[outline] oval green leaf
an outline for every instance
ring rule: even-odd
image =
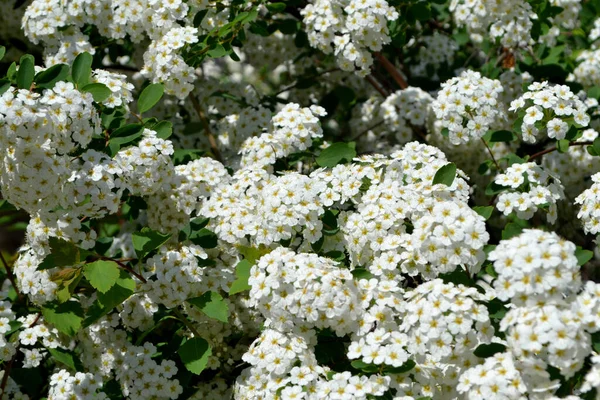
[[[138,107],[139,113],[143,113],[149,110],[157,104],[162,97],[164,93],[164,85],[160,84],[151,84],[146,87],[142,92],[138,100]]]
[[[82,87],[88,84],[91,76],[93,57],[90,53],[85,52],[78,55],[75,59],[72,66],[72,74],[73,81],[78,87]]]
[[[436,173],[433,180],[433,184],[443,184],[447,186],[451,186],[455,178],[457,169],[455,163],[449,163],[440,168]]]

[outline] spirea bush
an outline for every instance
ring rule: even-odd
[[[596,0],[289,0],[5,0],[0,2],[0,239],[20,238],[20,247],[0,247],[0,399],[97,400],[139,399],[258,400],[509,400],[600,399],[600,114],[600,2]]]

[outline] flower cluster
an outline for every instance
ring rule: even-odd
[[[502,173],[497,175],[494,179],[494,183],[501,187],[510,188],[500,193],[497,199],[496,208],[505,215],[515,212],[518,217],[522,219],[531,219],[537,210],[542,209],[547,213],[547,221],[553,224],[557,218],[557,202],[565,197],[564,189],[559,178],[553,175],[537,164],[533,162],[519,164],[513,164]]]
[[[371,0],[367,1],[357,0],[344,1],[336,0],[317,0],[306,6],[301,12],[303,16],[303,23],[307,26],[309,43],[314,47],[326,53],[332,53],[336,56],[338,64],[342,70],[353,71],[358,67],[358,74],[367,75],[374,59],[369,51],[380,51],[384,45],[390,42],[388,27],[388,22],[396,20],[400,14],[384,0]]]
[[[433,111],[442,124],[444,128],[448,129],[449,140],[454,144],[466,143],[471,140],[481,138],[487,131],[496,127],[506,118],[504,110],[499,100],[500,94],[504,91],[500,81],[484,78],[479,72],[469,70],[464,72],[459,76],[451,79],[443,83],[437,97],[432,104]]]
[[[403,90],[395,92],[386,98],[381,105],[383,118],[387,127],[395,136],[398,143],[402,144],[411,140],[413,135],[413,129],[423,128],[428,118],[429,107],[433,99],[429,94],[418,88],[409,87]]]
[[[242,155],[241,167],[260,167],[274,163],[276,159],[286,156],[295,151],[304,150],[312,145],[312,139],[322,137],[322,130],[317,117],[327,115],[323,107],[315,106],[308,108],[300,108],[299,104],[289,103],[282,110],[273,117],[271,129],[269,134],[248,138],[242,145],[240,151]]]
[[[581,205],[577,218],[582,221],[584,231],[589,234],[598,234],[600,231],[600,174],[596,173],[590,177],[593,183],[590,188],[585,190],[575,199],[575,203]]]
[[[521,131],[524,141],[535,144],[541,132],[547,132],[548,137],[560,140],[565,138],[572,122],[583,127],[588,126],[590,119],[585,104],[565,85],[551,85],[546,82],[535,82],[528,86],[528,91],[518,98],[512,101],[508,111],[518,112],[522,117]]]
[[[533,24],[531,20],[532,9],[530,4],[522,0],[515,0],[499,2],[483,0],[470,1],[452,0],[450,8],[454,19],[459,26],[466,26],[473,40],[480,43],[483,39],[483,35],[488,34],[493,38],[499,38],[503,46],[511,48],[532,44],[531,31]]]
[[[494,269],[498,275],[494,283],[497,297],[503,301],[510,300],[515,304],[530,305],[536,304],[540,299],[555,298],[561,298],[564,294],[576,292],[579,287],[579,268],[575,254],[575,245],[562,239],[555,233],[550,233],[532,229],[528,229],[519,235],[509,240],[504,240],[489,254],[489,258],[494,264]]]
[[[419,50],[414,62],[410,67],[411,73],[416,76],[428,76],[428,72],[433,67],[434,75],[430,78],[437,79],[438,69],[443,66],[450,66],[454,61],[454,57],[458,47],[455,41],[447,35],[443,34],[438,31],[434,31],[433,35],[422,37],[418,42]]]
[[[333,260],[306,253],[297,254],[285,248],[279,248],[262,257],[252,269],[248,283],[253,287],[250,292],[251,304],[266,317],[266,325],[279,330],[289,331],[298,326],[310,326],[321,329],[328,328],[333,330],[340,336],[355,331],[357,326],[356,320],[361,314],[361,295],[359,289],[354,283],[352,274],[347,270],[341,269]]]

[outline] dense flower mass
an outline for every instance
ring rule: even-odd
[[[599,68],[600,5],[581,0],[456,0],[431,2],[386,0],[315,0],[278,2],[262,0],[8,0],[0,3],[0,400],[236,399],[243,400],[505,400],[591,400],[600,398],[600,155]]]

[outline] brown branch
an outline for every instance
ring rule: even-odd
[[[8,378],[13,365],[18,355],[18,351],[20,346],[20,342],[15,349],[15,353],[6,366],[4,370],[4,374],[1,381],[0,386],[0,398],[3,398],[5,394],[6,386],[8,382]],[[41,316],[41,312],[37,314],[35,320],[27,328],[31,328],[36,325],[39,320]]]
[[[372,75],[368,75],[365,79],[385,98],[389,97],[388,96],[388,95],[385,91],[376,80]]]
[[[553,152],[557,150],[556,146],[549,148],[534,154],[529,157],[529,161],[534,159],[542,156],[549,153]],[[576,146],[592,145],[594,141],[585,141],[583,142],[573,142],[569,143],[569,147]]]
[[[497,161],[491,149],[488,144],[483,138],[484,137],[480,138],[487,150],[490,155],[493,162],[498,170],[499,171],[503,171],[503,170]]]
[[[322,71],[314,75],[312,75],[305,78],[307,79],[313,79],[329,73],[340,71],[340,68],[333,68],[328,70]],[[296,87],[296,86],[302,81],[298,80],[297,81],[282,89],[272,95],[273,96],[277,96]]]
[[[204,128],[205,134],[207,137],[213,154],[216,160],[217,160],[223,164],[223,160],[220,152],[215,138],[210,129],[209,122],[204,113],[198,99],[194,93],[190,93],[189,97],[196,112],[201,121]]]
[[[377,127],[381,125],[386,121],[384,120],[382,120],[373,125],[360,132],[352,138],[351,137],[351,141],[355,141],[359,138],[364,134]]]
[[[100,259],[110,261],[117,263],[120,267],[124,269],[133,275],[137,278],[144,283],[147,283],[147,281],[142,275],[138,273],[129,266],[119,260],[110,258],[111,257],[100,257]]]
[[[2,253],[1,249],[0,252],[0,259],[4,265],[5,268],[7,273],[7,277],[11,283],[20,301],[21,300],[23,299],[23,294],[19,291],[17,286],[15,277],[12,270],[8,264]]]
[[[408,85],[405,79],[392,63],[381,53],[377,52],[378,53],[374,53],[375,57],[379,60],[384,68],[391,76],[401,89],[407,89]]]

